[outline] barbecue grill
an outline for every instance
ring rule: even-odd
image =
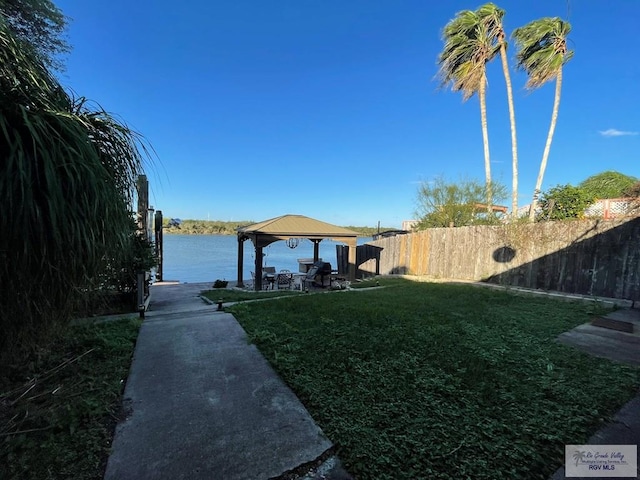
[[[315,261],[311,267],[308,271],[305,279],[305,283],[309,282],[315,285],[322,286],[326,286],[330,285],[332,271],[330,262],[319,261]]]

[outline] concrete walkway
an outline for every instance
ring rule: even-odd
[[[599,326],[590,323],[586,323],[560,335],[557,340],[564,344],[573,346],[589,354],[618,362],[640,367],[640,310],[627,308],[612,311],[601,318],[622,322],[633,327],[633,331],[629,333]]]
[[[231,314],[216,311],[216,306],[205,303],[199,296],[201,290],[210,288],[212,284],[157,284],[152,287],[150,306],[140,330],[124,395],[125,419],[118,425],[105,476],[106,480],[178,479],[258,480],[280,478],[337,479],[349,478],[331,452],[332,445],[293,393],[277,375],[255,347],[248,343],[245,333]]]
[[[557,340],[561,343],[575,347],[591,355],[634,366],[640,366],[640,311],[636,309],[624,308],[607,313],[602,318],[610,320],[625,322],[633,326],[633,332],[629,333],[601,327],[590,323],[586,323],[560,335]],[[597,432],[588,440],[587,445],[635,445],[640,446],[640,394],[626,404],[622,408],[614,417],[612,421]],[[551,480],[565,480],[565,468],[561,467],[551,478]],[[640,449],[636,460],[640,466]],[[605,477],[589,477],[590,480]],[[570,478],[580,480],[579,476]]]

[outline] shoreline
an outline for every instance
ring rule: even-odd
[[[232,236],[236,235],[236,232],[231,233],[219,232],[204,232],[182,231],[176,231],[173,229],[167,229],[163,228],[163,235],[191,235],[195,236],[200,235],[211,235],[228,236]],[[367,234],[358,232],[358,238],[364,238],[373,236]]]

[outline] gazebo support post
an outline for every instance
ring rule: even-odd
[[[259,292],[262,288],[262,274],[263,252],[263,247],[259,246],[259,242],[256,238],[256,241],[255,267],[254,290]]]
[[[355,282],[357,266],[356,264],[357,244],[357,239],[353,239],[346,242],[348,246],[348,278],[350,282]]]
[[[243,277],[243,262],[244,242],[247,238],[240,235],[238,235],[238,257],[237,262],[238,260],[237,267],[237,284],[236,286],[240,288],[244,288]]]
[[[313,255],[314,263],[318,261],[319,259],[319,244],[321,241],[322,240],[314,239],[313,242]]]

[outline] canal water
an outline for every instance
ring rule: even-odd
[[[190,283],[215,281],[217,279],[235,281],[237,277],[237,256],[238,244],[236,235],[192,235],[164,234],[163,239],[164,250],[163,277],[165,281],[173,280]],[[302,238],[299,244],[295,249],[288,248],[284,241],[278,241],[263,249],[265,266],[274,266],[276,270],[287,269],[293,272],[299,271],[298,258],[313,258],[313,242]],[[319,243],[319,255],[323,260],[331,263],[335,269],[337,263],[336,246],[341,244],[328,239]],[[244,247],[244,257],[243,278],[250,279],[255,267],[255,251],[251,241],[246,241]],[[358,246],[372,240],[370,237],[358,237]]]

